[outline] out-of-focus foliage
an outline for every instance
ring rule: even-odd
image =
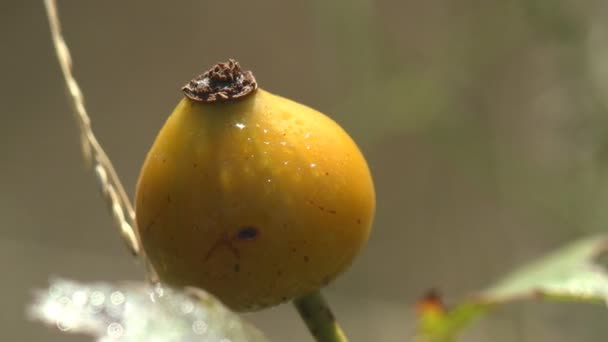
[[[519,269],[499,282],[494,286],[478,296],[464,301],[451,309],[445,309],[439,299],[432,297],[423,299],[419,305],[419,332],[423,341],[440,342],[453,341],[459,331],[467,325],[470,321],[497,306],[521,300],[541,299],[545,300],[605,303],[608,299],[608,275],[602,264],[608,250],[608,236],[602,235],[578,241]]]
[[[257,329],[243,321],[212,296],[199,290],[189,295],[167,287],[151,286],[144,283],[133,283],[118,285],[105,283],[83,284],[65,280],[55,280],[47,290],[38,292],[35,303],[30,308],[30,317],[56,327],[62,331],[74,333],[82,333],[94,336],[99,341],[111,341],[118,340],[128,342],[153,341],[172,342],[204,341],[211,342],[262,342],[267,340]]]
[[[489,301],[503,303],[519,299],[534,298],[542,298],[559,300],[586,301],[602,303],[608,298],[608,276],[603,268],[599,263],[606,252],[608,237],[604,235],[589,238],[576,242],[537,261],[523,267],[501,281],[495,286],[483,293],[482,297]]]
[[[489,306],[474,301],[464,302],[452,309],[447,309],[442,302],[440,298],[430,295],[420,301],[418,308],[419,319],[418,324],[418,335],[420,342],[447,342],[452,341],[456,338],[457,334],[473,320],[489,309]]]

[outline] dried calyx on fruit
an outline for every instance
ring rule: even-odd
[[[365,159],[352,139],[337,123],[318,111],[259,88],[252,73],[241,69],[237,62],[230,60],[215,66],[183,87],[185,95],[160,131],[148,154],[141,171],[136,194],[136,217],[143,248],[162,281],[175,286],[195,286],[209,291],[235,310],[253,310],[277,304],[319,289],[347,269],[368,239],[375,210],[375,194],[371,175]]]
[[[257,84],[251,71],[242,71],[238,62],[230,58],[227,63],[219,63],[211,69],[193,79],[186,85],[182,89],[186,96],[194,101],[210,103],[234,100],[246,96],[257,89]]]

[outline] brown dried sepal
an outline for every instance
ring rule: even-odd
[[[246,96],[254,92],[257,88],[257,83],[251,71],[243,71],[238,62],[233,59],[229,59],[226,63],[219,63],[204,73],[196,77],[183,87],[182,90],[188,98],[194,101],[207,103],[224,102],[237,100]]]

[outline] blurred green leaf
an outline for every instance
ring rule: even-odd
[[[420,341],[429,342],[452,342],[456,337],[458,332],[468,325],[472,320],[485,312],[489,307],[485,304],[473,302],[464,302],[456,307],[449,310],[445,308],[439,297],[435,297],[430,295],[420,301],[418,308],[419,319],[418,324],[418,333]]]
[[[526,15],[528,16],[528,24],[545,38],[552,39],[564,43],[572,42],[577,43],[585,40],[585,27],[583,17],[576,10],[582,10],[576,7],[576,2],[549,0],[524,0],[521,3]]]
[[[238,317],[212,296],[200,290],[194,290],[187,294],[167,287],[153,286],[143,283],[130,283],[121,286],[107,283],[83,284],[65,280],[54,280],[47,291],[40,291],[29,311],[30,317],[56,327],[63,332],[87,334],[95,337],[97,341],[111,341],[118,340],[128,342],[142,341],[153,342],[192,342],[196,341],[217,342],[262,342],[266,341],[261,332]]]
[[[607,237],[602,235],[578,241],[539,260],[523,267],[510,275],[481,295],[487,299],[496,302],[507,302],[519,299],[536,298],[561,299],[573,301],[580,301],[603,302],[608,296],[608,277],[603,268],[597,262],[606,251]]]
[[[468,325],[475,318],[479,317],[494,307],[518,301],[543,299],[544,300],[598,303],[605,303],[608,298],[608,275],[603,266],[608,250],[608,238],[605,234],[588,238],[575,242],[523,267],[509,275],[494,286],[478,295],[468,299],[450,309],[444,307],[439,298],[427,297],[419,302],[419,320],[418,324],[419,336],[422,341],[437,342],[445,342],[454,341],[460,331]]]

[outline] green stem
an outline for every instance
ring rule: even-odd
[[[327,302],[323,296],[320,290],[311,293],[295,299],[293,302],[301,317],[304,321],[317,342],[349,342],[347,338],[332,312]]]

